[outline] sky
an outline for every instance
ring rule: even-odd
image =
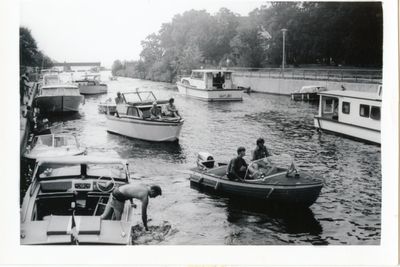
[[[220,8],[225,7],[235,13],[245,16],[250,12],[266,3],[266,1],[252,0],[185,0],[143,0],[137,1],[125,0],[20,0],[20,25],[29,28],[38,45],[39,49],[51,58],[59,62],[85,62],[100,61],[104,67],[111,67],[114,60],[137,60],[142,49],[141,43],[149,34],[158,32],[162,24],[171,22],[173,17],[191,9],[200,10],[205,10],[211,14],[217,13]]]

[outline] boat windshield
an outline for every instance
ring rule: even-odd
[[[141,92],[127,93],[123,93],[124,96],[127,103],[131,103],[146,102],[152,102],[157,100],[153,93],[151,91],[147,91],[145,92]]]
[[[90,178],[107,177],[111,177],[117,180],[127,180],[127,175],[124,166],[121,164],[75,164],[69,165],[58,163],[42,163],[37,169],[35,176],[41,180],[46,179],[50,179],[62,177],[79,176],[84,176]],[[84,168],[86,165],[86,169]]]
[[[42,88],[42,95],[45,96],[52,96],[69,95],[79,95],[79,89],[74,87],[50,87],[48,88]]]
[[[50,85],[59,84],[60,82],[59,77],[56,73],[55,75],[45,75],[43,78],[43,85]]]

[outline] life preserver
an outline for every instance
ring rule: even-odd
[[[224,89],[226,89],[226,84],[224,82],[222,85],[223,90]]]

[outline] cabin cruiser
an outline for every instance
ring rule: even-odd
[[[75,81],[78,85],[80,93],[83,95],[92,95],[108,93],[107,92],[108,89],[107,84],[101,83],[100,76],[100,74],[96,73],[92,74],[85,74],[82,79],[76,80]]]
[[[36,96],[33,102],[34,107],[38,108],[40,111],[40,113],[50,113],[71,112],[75,112],[79,111],[79,107],[84,100],[83,96],[80,95],[78,87],[72,83],[71,78],[67,76],[63,76],[59,74],[45,74],[43,77],[42,83]]]
[[[320,98],[318,115],[314,116],[314,125],[317,129],[340,134],[356,139],[367,141],[372,143],[381,144],[381,121],[382,87],[379,85],[377,92],[373,93],[353,91],[328,91],[319,93]]]
[[[21,245],[107,245],[124,245],[131,244],[131,238],[133,222],[132,217],[133,211],[129,201],[125,202],[121,220],[103,220],[100,216],[103,212],[109,197],[113,189],[125,184],[129,183],[129,175],[128,164],[125,160],[82,156],[58,158],[42,158],[38,160],[34,169],[30,186],[27,190],[22,204],[20,217],[21,221],[20,240]]]
[[[86,147],[80,145],[77,139],[74,135],[56,134],[47,134],[43,135],[39,135],[34,137],[28,146],[24,155],[25,158],[35,161],[37,159],[41,157],[54,157],[71,156],[84,154],[86,151]]]
[[[185,77],[181,78],[181,80],[177,82],[177,86],[180,93],[187,96],[203,100],[210,101],[241,101],[242,99],[243,90],[238,88],[233,84],[232,77],[232,71],[216,69],[197,69],[193,70],[190,77]]]
[[[116,106],[117,110],[115,115],[107,114],[107,131],[129,137],[148,141],[167,142],[177,141],[184,121],[181,117],[171,117],[166,115],[166,106],[168,102],[167,100],[157,100],[153,93],[150,91],[135,91],[137,92],[122,93],[123,103],[118,103]],[[160,118],[152,118],[150,112],[154,102],[156,102],[161,114]]]
[[[307,207],[313,204],[317,199],[323,186],[324,182],[323,178],[314,175],[310,173],[297,171],[289,155],[281,156],[272,156],[251,162],[248,167],[245,176],[243,180],[230,180],[227,176],[228,164],[216,164],[213,156],[205,151],[198,154],[197,166],[191,170],[189,179],[192,187],[204,190],[211,191],[212,193],[245,200],[254,200],[266,205],[285,205],[300,207]]]
[[[304,86],[299,90],[292,93],[291,94],[291,99],[297,101],[318,101],[319,99],[318,93],[323,91],[327,91],[327,88],[322,86],[310,85],[312,86]]]

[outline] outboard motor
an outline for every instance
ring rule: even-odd
[[[201,168],[213,168],[215,163],[215,161],[213,157],[210,153],[206,152],[200,152],[198,153],[197,162],[197,166]]]

